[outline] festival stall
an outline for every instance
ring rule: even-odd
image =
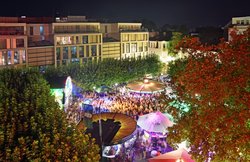
[[[88,128],[85,133],[90,133],[92,137],[96,139],[96,143],[103,149],[101,153],[103,157],[112,158],[114,158],[120,151],[122,146],[123,147],[129,147],[129,145],[135,141],[136,137],[135,133],[136,129],[136,121],[132,118],[131,117],[124,114],[116,113],[102,113],[98,114],[93,114],[92,119],[92,127]],[[86,128],[86,124],[84,127],[84,120],[82,120],[77,126],[77,128],[81,130],[85,130]]]
[[[144,80],[138,80],[128,83],[126,87],[128,91],[132,92],[141,93],[147,93],[151,94],[152,93],[156,93],[161,92],[165,90],[165,86],[161,83],[157,81],[145,78]]]
[[[137,122],[137,125],[148,132],[159,133],[163,134],[163,135],[167,133],[167,129],[168,127],[172,127],[174,123],[171,121],[170,121],[168,117],[163,114],[159,111],[151,113],[145,115],[139,116],[139,118]]]
[[[155,157],[149,159],[149,162],[195,162],[188,153],[186,149],[182,148],[177,149],[179,150],[172,151]]]

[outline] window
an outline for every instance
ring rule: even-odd
[[[99,56],[101,56],[102,50],[101,45],[99,45]]]
[[[79,33],[80,31],[80,26],[78,25],[76,25],[76,32]]]
[[[56,48],[56,59],[59,60],[60,60],[60,48]]]
[[[142,52],[143,50],[143,46],[142,42],[139,42],[139,52]]]
[[[79,36],[76,36],[76,44],[80,44],[80,41]]]
[[[77,58],[77,53],[76,48],[77,50],[76,46],[72,46],[71,49],[71,58]]]
[[[106,24],[105,27],[105,33],[108,33],[107,26]]]
[[[40,26],[40,35],[44,35],[44,26]]]
[[[149,45],[145,44],[144,49],[145,52],[148,52],[148,46]]]
[[[79,49],[79,57],[84,57],[84,46],[80,46]]]
[[[8,55],[7,61],[8,59],[8,64],[12,64],[11,61],[11,51],[6,52],[8,53],[7,57]]]
[[[72,44],[72,37],[56,37],[57,46],[58,45],[63,45],[68,44]]]
[[[137,52],[137,44],[136,43],[132,43],[131,46],[131,52]]]
[[[74,37],[75,36],[71,36],[70,38],[71,44],[76,44]]]
[[[17,50],[16,52],[15,50],[14,55],[14,64],[19,64],[20,56]]]
[[[92,35],[90,36],[89,37],[89,43],[97,43],[98,41],[98,36],[96,35]]]
[[[136,35],[134,34],[130,34],[131,40],[131,41],[135,41],[136,39]]]
[[[63,59],[68,59],[68,47],[63,47]]]
[[[123,41],[128,41],[129,39],[129,34],[123,34],[123,38],[122,36]]]
[[[87,44],[88,42],[88,36],[82,36],[82,42],[83,44]]]
[[[130,53],[130,44],[128,43],[126,43],[126,53]]]
[[[24,50],[20,50],[20,55],[22,58],[22,63],[26,63],[26,55]]]
[[[6,39],[0,39],[0,49],[6,49],[7,48]]]
[[[7,65],[7,53],[8,52],[4,51],[2,53],[2,65]]]
[[[96,56],[97,54],[97,46],[96,45],[92,45],[91,48],[91,54],[92,56]]]
[[[86,49],[86,57],[89,57],[89,46],[87,44]]]
[[[17,48],[24,47],[24,39],[16,39],[16,46]]]
[[[31,26],[30,29],[30,35],[34,35],[34,27]]]

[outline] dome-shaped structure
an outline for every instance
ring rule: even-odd
[[[161,92],[165,90],[165,86],[161,83],[157,81],[148,79],[143,79],[145,80],[137,80],[127,84],[126,88],[130,91],[132,92],[143,93],[154,93]]]

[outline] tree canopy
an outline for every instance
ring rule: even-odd
[[[178,50],[176,48],[178,44],[179,44],[183,37],[183,34],[179,32],[173,32],[172,35],[172,37],[168,44],[167,49],[168,47],[168,54],[174,56],[178,53]]]
[[[86,90],[91,89],[95,86],[96,88],[102,85],[106,85],[108,86],[113,85],[116,83],[121,83],[140,78],[147,74],[151,74],[155,75],[161,72],[160,71],[162,66],[157,56],[153,55],[143,58],[133,59],[135,58],[118,60],[112,59],[106,59],[102,61],[96,62],[89,62],[85,64],[73,64],[66,66],[61,66],[57,68],[52,67],[47,69],[45,73],[45,77],[50,76],[59,76],[68,75],[72,77],[78,84],[78,85]]]
[[[89,136],[77,131],[74,125],[69,125],[66,119],[64,112],[59,109],[59,107],[52,96],[50,96],[50,89],[43,77],[35,70],[28,70],[6,69],[0,71],[0,150],[0,161],[98,161],[100,157],[99,154],[99,148]]]
[[[168,110],[175,116],[177,124],[169,130],[168,140],[173,144],[186,140],[190,143],[192,155],[199,161],[206,161],[209,157],[216,161],[250,161],[250,154],[249,150],[250,146],[250,95],[250,70],[249,66],[250,60],[250,29],[242,35],[238,35],[232,32],[232,41],[228,42],[222,41],[217,45],[211,46],[203,45],[195,38],[184,38],[179,45],[180,49],[189,54],[189,57],[174,64],[170,64],[170,69],[173,80],[173,86],[174,90],[177,94],[176,100],[182,101],[192,106],[188,112],[184,113],[170,106]]]

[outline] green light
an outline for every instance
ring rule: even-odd
[[[52,96],[55,96],[55,100],[59,105],[62,109],[63,107],[63,102],[62,104],[63,96],[63,89],[50,89],[50,92]]]

